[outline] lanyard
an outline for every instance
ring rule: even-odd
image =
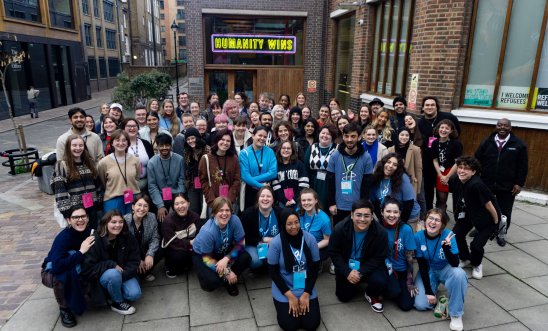
[[[298,266],[300,267],[303,256],[304,239],[304,235],[303,235],[301,243],[301,246],[299,251],[294,249],[290,244],[290,247],[291,249]]]
[[[303,226],[305,230],[305,231],[310,232],[310,230],[312,227],[313,223],[315,219],[316,213],[313,216],[307,228],[306,223],[306,218],[307,214],[305,211],[305,214],[303,216]]]
[[[430,265],[432,263],[436,253],[439,242],[441,238],[441,233],[439,234],[438,239],[434,247],[435,248],[433,253],[431,256],[428,246],[428,240],[429,240],[426,236],[426,232],[424,232],[425,242]]]
[[[260,163],[256,155],[255,150],[254,151],[252,147],[253,154],[255,158],[259,171],[259,174],[261,174],[263,163],[262,165],[263,159],[263,155],[264,147],[262,147],[261,150],[261,158]]]
[[[390,178],[386,179],[382,179],[381,181],[379,190],[380,200],[381,206],[384,202],[385,198],[389,193],[390,189]]]
[[[116,155],[114,155],[115,160],[117,164],[119,171],[123,178],[126,186],[128,185],[127,182],[127,166],[127,154],[125,154],[124,157],[124,173],[122,173],[122,171],[118,161]]]
[[[354,230],[353,239],[353,255],[356,259],[361,250],[366,236],[364,236],[364,237],[358,245],[356,245],[357,243],[357,239],[355,231]]]
[[[222,156],[224,159],[224,165],[225,166],[221,167],[221,162],[220,164],[219,158],[217,154],[215,154],[216,159],[218,164],[219,170],[219,175],[221,178],[221,183],[224,182],[225,173],[226,169],[227,159],[226,160],[226,155]]]
[[[353,163],[351,163],[347,168],[344,158],[344,157],[341,153],[341,158],[343,166],[345,171],[345,175],[347,175],[348,176],[352,171],[354,167],[358,160],[358,159]]]
[[[229,235],[229,224],[226,226],[224,231],[220,229],[220,228],[216,221],[215,220],[215,224],[218,226],[221,238],[222,243],[228,243]]]
[[[320,152],[320,157],[327,157],[329,155],[333,148],[333,144],[332,144],[328,147],[328,151],[324,154],[322,154],[321,149],[322,149],[321,145],[318,144],[319,154]]]
[[[271,210],[269,214],[268,219],[262,215],[260,211],[258,211],[259,221],[259,231],[261,235],[261,240],[269,231],[271,222],[272,210]],[[262,220],[265,219],[267,219],[266,227],[267,228],[263,228],[263,224]]]
[[[139,158],[139,140],[137,139],[135,147],[135,150],[130,144],[130,148],[135,156],[138,158]]]
[[[160,162],[163,172],[164,176],[164,180],[165,180],[167,186],[169,183],[169,178],[171,166],[171,155],[169,159],[168,169],[167,176],[163,165],[163,160],[164,159],[160,158]]]

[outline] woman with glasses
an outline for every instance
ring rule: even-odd
[[[128,153],[133,155],[139,159],[139,171],[140,175],[139,186],[142,191],[146,191],[147,183],[147,165],[149,161],[154,155],[154,150],[151,143],[143,139],[138,136],[139,130],[139,125],[135,119],[131,118],[127,118],[122,121],[121,125],[121,129],[127,133],[129,137],[129,146]]]

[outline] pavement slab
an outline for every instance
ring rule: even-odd
[[[542,224],[530,225],[524,226],[523,228],[529,231],[537,234],[541,236],[546,239],[548,239],[548,223],[544,224]]]
[[[223,286],[212,292],[207,292],[199,288],[193,288],[189,289],[189,300],[192,304],[190,306],[190,323],[191,327],[201,325],[226,322],[245,319],[254,317],[248,297],[243,291],[244,287],[242,285],[238,285],[241,294],[234,298],[228,294]]]
[[[189,324],[189,316],[184,316],[186,317],[181,317],[161,319],[157,319],[144,322],[130,323],[125,323],[123,326],[122,331],[148,331],[152,330],[165,331],[187,331],[190,329]]]
[[[520,279],[537,276],[548,275],[548,266],[530,255],[520,250],[517,249],[513,250],[503,251],[484,254],[485,257],[514,276],[520,278]]]
[[[186,283],[169,285],[146,287],[142,289],[142,296],[138,301],[134,303],[137,313],[126,316],[125,322],[130,323],[169,318],[189,315],[189,310],[188,291]]]
[[[277,318],[273,300],[272,293],[271,289],[260,289],[248,291],[248,295],[256,322],[257,326],[262,326],[277,325]]]
[[[77,326],[73,329],[77,330],[88,331],[100,330],[109,331],[121,331],[124,321],[124,316],[110,310],[110,307],[103,307],[98,309],[92,309],[81,316],[77,316]],[[55,326],[54,331],[58,331],[67,330],[59,320]]]
[[[55,299],[49,298],[50,299],[31,300],[27,301],[4,326],[1,330],[6,331],[34,331],[53,330],[54,327],[58,319],[59,313],[59,309]]]
[[[548,305],[543,305],[534,307],[516,310],[510,311],[510,313],[520,320],[526,327],[533,331],[546,331],[548,324]]]
[[[191,327],[191,331],[216,331],[220,330],[227,331],[236,331],[259,330],[253,318],[246,319],[233,321],[228,322]]]
[[[393,330],[393,328],[387,319],[381,314],[375,312],[363,301],[361,302],[355,302],[333,305],[327,307],[323,307],[321,311],[323,321],[328,330],[357,330],[367,327],[367,330]]]
[[[535,240],[543,239],[542,237],[538,235],[533,231],[528,231],[525,227],[521,227],[517,225],[512,225],[509,229],[508,231],[506,240],[511,244],[530,241]]]
[[[537,241],[533,241],[515,244],[514,246],[520,249],[539,260],[548,265],[548,254],[539,254],[539,252],[548,252],[548,240],[539,240]]]
[[[541,276],[539,277],[534,277],[523,279],[523,281],[541,293],[548,297],[548,276]]]

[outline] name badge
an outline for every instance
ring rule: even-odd
[[[465,212],[459,212],[458,217],[458,219],[464,219],[466,215]]]
[[[322,171],[318,171],[316,177],[319,180],[325,181],[326,179],[326,172]]]
[[[349,259],[349,268],[351,268],[353,270],[359,270],[360,268],[360,262],[359,260]]]
[[[294,192],[293,188],[287,188],[285,189],[284,190],[284,194],[285,198],[289,201],[293,200],[294,196]]]
[[[228,197],[229,190],[229,186],[225,184],[219,186],[219,196],[222,197]]]
[[[444,173],[443,172],[445,171],[445,167],[443,166],[439,166],[440,172]]]
[[[133,201],[133,192],[132,190],[128,188],[129,189],[124,190],[123,194],[124,204],[131,204]]]
[[[349,195],[353,194],[352,193],[352,181],[348,180],[342,180],[341,184],[341,188],[342,194]]]
[[[305,287],[306,271],[300,271],[298,272],[294,272],[293,275],[293,289],[304,289]]]
[[[82,202],[85,209],[92,207],[94,203],[93,204],[93,200],[92,193],[86,193],[82,195]]]
[[[162,188],[162,199],[165,201],[171,201],[172,199],[172,189],[169,187],[164,187],[166,188]]]
[[[260,243],[257,247],[257,248],[259,259],[266,259],[268,254],[268,244],[266,243]]]
[[[194,176],[194,188],[196,189],[200,189],[202,188],[201,184],[200,179],[197,175],[195,178]]]
[[[429,137],[428,144],[428,148],[432,148],[432,145],[435,140],[437,140],[437,138],[435,137]]]
[[[389,259],[385,259],[385,264],[387,268],[388,272],[388,275],[391,276],[393,272],[393,268],[392,264]]]

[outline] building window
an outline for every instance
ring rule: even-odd
[[[160,9],[163,10],[164,8],[164,0],[160,0],[159,3]]]
[[[96,33],[96,43],[97,47],[101,48],[103,47],[102,38],[102,27],[98,26],[97,25],[95,29]]]
[[[82,10],[83,14],[88,15],[89,15],[89,4],[88,0],[82,0]]]
[[[177,6],[184,6],[184,1],[182,0],[177,0],[176,3]]]
[[[186,46],[186,36],[178,36],[178,42],[179,46],[184,46],[182,47]]]
[[[39,2],[37,1],[4,0],[5,15],[9,17],[24,20],[35,22],[41,22],[40,9]]]
[[[113,11],[113,2],[109,0],[103,0],[103,12],[104,20],[111,22],[115,21],[114,20]]]
[[[100,18],[99,11],[100,13],[99,6],[99,1],[97,0],[93,0],[93,5],[94,15],[96,18]]]
[[[108,63],[109,77],[116,77],[120,72],[120,66],[119,59],[114,57],[109,57],[108,59]]]
[[[187,60],[187,50],[185,49],[179,49],[178,60],[180,60],[186,62]]]
[[[106,39],[106,44],[108,49],[116,49],[116,31],[107,29],[105,29]]]
[[[99,57],[98,61],[99,63],[99,77],[102,78],[106,78],[107,76],[107,69],[105,59],[104,57]]]
[[[179,22],[178,25],[178,31],[176,32],[180,33],[184,33],[186,32],[186,28],[184,23],[183,22]]]
[[[506,1],[484,0],[475,2],[474,12],[475,22],[473,22],[469,43],[470,47],[464,89],[463,105],[468,106],[495,109],[529,110],[548,111],[548,33],[544,33],[544,41],[540,38],[547,27],[543,25],[544,13],[548,4],[547,0],[522,0]]]
[[[349,105],[352,70],[352,64],[354,44],[354,39],[355,15],[338,20],[337,32],[336,53],[335,96],[341,104],[342,109],[346,109]]]
[[[49,11],[51,23],[53,26],[74,29],[74,23],[72,11],[72,0],[49,0]]]
[[[369,91],[390,96],[397,95],[405,95],[406,81],[406,77],[411,49],[411,35],[409,32],[411,23],[411,11],[414,7],[414,0],[409,1],[399,0],[389,0],[380,5],[375,8],[375,35],[372,56],[371,71],[370,69],[371,77]]]
[[[165,14],[164,13],[160,13],[160,19],[163,20],[165,19]]]
[[[160,32],[165,32],[165,26],[161,25],[163,26],[160,26]]]
[[[89,77],[91,79],[97,79],[97,63],[95,57],[88,57],[88,61]]]
[[[92,46],[91,26],[92,25],[86,24],[84,24],[84,32],[85,42],[86,46]]]
[[[176,18],[178,20],[184,20],[185,18],[185,11],[182,9],[177,9]]]

